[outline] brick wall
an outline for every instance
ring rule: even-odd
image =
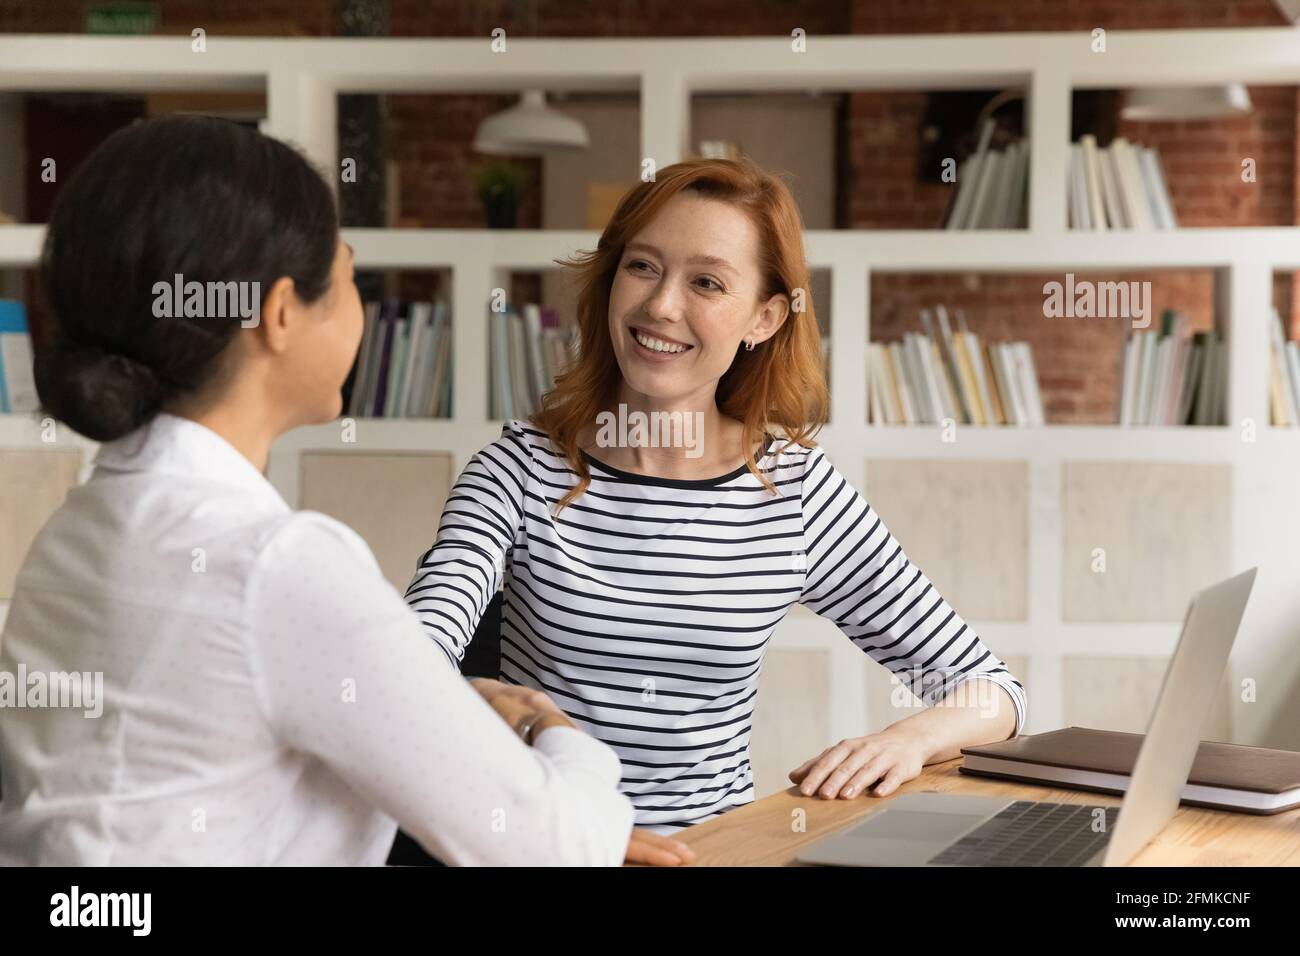
[[[328,36],[334,32],[334,0],[159,0],[160,22],[159,33],[189,33],[194,27],[201,27],[211,35],[219,35],[224,27],[238,24],[238,34],[250,35],[249,25],[258,24],[258,34],[268,36]],[[0,0],[0,33],[80,33],[84,31],[87,0]]]
[[[1042,315],[1042,283],[1056,276],[876,275],[872,284],[872,339],[891,341],[918,327],[917,309],[939,303],[963,309],[973,330],[995,338],[1029,341],[1038,365],[1048,421],[1062,423],[1107,423],[1117,419],[1124,322],[1045,320]],[[1116,133],[1159,150],[1181,227],[1293,225],[1300,221],[1300,195],[1297,191],[1296,152],[1300,101],[1295,87],[1251,87],[1253,111],[1245,117],[1210,121],[1167,123],[1119,121]],[[951,186],[917,182],[913,172],[924,98],[920,93],[857,93],[850,95],[849,164],[852,185],[847,224],[856,228],[931,228],[940,220]],[[1091,276],[1092,280],[1151,280],[1156,315],[1166,307],[1186,312],[1197,330],[1213,324],[1214,282],[1211,272],[1157,272]],[[1297,277],[1282,277],[1274,285],[1274,300],[1299,332]],[[1247,157],[1256,160],[1257,181],[1243,182],[1241,161]]]
[[[1122,348],[1127,324],[1116,320],[1049,320],[1042,317],[1042,284],[1057,275],[877,275],[871,287],[873,340],[893,340],[918,327],[917,309],[938,303],[963,310],[973,330],[994,339],[1028,340],[1038,365],[1048,422],[1103,423],[1117,420]],[[1298,99],[1295,87],[1251,87],[1253,113],[1239,119],[1185,123],[1118,123],[1117,134],[1159,149],[1180,224],[1188,227],[1293,225],[1300,221],[1300,175],[1296,165]],[[1101,0],[1067,4],[1022,0],[992,3],[969,0],[863,0],[854,6],[852,33],[901,33],[1203,28],[1278,25],[1283,21],[1271,3],[1159,2],[1130,3]],[[915,182],[917,132],[925,102],[923,93],[851,93],[848,122],[850,189],[847,225],[858,228],[930,228],[940,220],[951,186]],[[1076,279],[1151,281],[1154,314],[1169,306],[1187,312],[1195,329],[1208,328],[1213,320],[1214,277],[1208,270],[1140,272],[1101,275],[1075,270]],[[1300,278],[1275,282],[1275,296],[1284,314],[1292,314],[1292,300],[1300,302]],[[1241,181],[1241,158],[1255,158],[1259,175],[1255,184]]]
[[[1211,29],[1280,25],[1284,21],[1270,0],[1087,0],[943,0],[855,0],[851,20],[851,32],[860,34],[990,32],[1041,32],[1066,30],[1117,29]]]
[[[1223,28],[1282,25],[1282,18],[1269,0],[1084,0],[841,0],[830,2],[640,0],[636,3],[544,2],[521,4],[507,0],[389,0],[390,25],[393,36],[486,36],[497,26],[509,35],[554,37],[735,36],[786,33],[798,25],[811,35],[1117,29]],[[1115,416],[1122,324],[1053,322],[1042,317],[1042,283],[1052,276],[876,276],[872,286],[873,336],[890,340],[916,324],[916,309],[939,301],[964,310],[972,327],[990,336],[1030,340],[1038,361],[1051,422],[1106,422]],[[1180,222],[1187,226],[1282,225],[1300,223],[1300,166],[1296,165],[1298,92],[1290,88],[1251,88],[1255,109],[1251,116],[1229,121],[1168,124],[1120,123],[1118,133],[1160,149]],[[850,93],[845,110],[839,203],[842,225],[859,228],[932,228],[940,218],[950,186],[915,182],[917,132],[925,100],[923,92]],[[463,227],[481,226],[483,216],[468,173],[478,158],[469,145],[479,119],[510,103],[506,96],[389,96],[387,145],[402,181],[401,214],[411,224]],[[162,0],[162,30],[181,33],[200,25],[217,35],[229,23],[245,34],[253,22],[267,35],[330,35],[335,29],[334,0]],[[0,32],[81,32],[85,12],[81,0],[0,0]],[[1203,328],[1212,320],[1213,278],[1207,271],[1126,274],[1123,278],[1152,280],[1155,308],[1182,307]],[[1300,300],[1300,277],[1286,276],[1275,283],[1275,295],[1287,315]],[[540,226],[540,208],[535,196],[520,209],[521,227]],[[1240,160],[1255,157],[1260,175],[1253,185],[1240,181]],[[520,163],[537,174],[536,160]]]
[[[917,310],[943,303],[950,313],[961,308],[970,329],[986,341],[1028,340],[1035,359],[1048,422],[1101,424],[1117,421],[1121,376],[1121,356],[1129,323],[1117,318],[1044,318],[1042,286],[1049,281],[1065,282],[1064,272],[1049,274],[873,274],[871,294],[872,340],[892,341],[901,339],[904,332],[921,330]],[[1152,328],[1156,328],[1165,307],[1187,311],[1194,331],[1211,327],[1215,277],[1210,270],[1173,270],[1100,273],[1070,269],[1076,281],[1150,281]]]

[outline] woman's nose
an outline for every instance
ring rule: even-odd
[[[666,279],[659,282],[645,303],[645,311],[652,318],[661,321],[672,321],[680,318],[681,306],[681,297],[673,282]]]

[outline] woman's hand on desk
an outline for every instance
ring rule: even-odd
[[[879,780],[873,795],[883,796],[892,792],[903,783],[919,775],[928,753],[926,742],[918,735],[896,727],[879,733],[843,740],[789,773],[789,777],[805,796],[817,795],[827,799],[856,797]]]
[[[693,862],[696,854],[685,843],[656,833],[647,829],[634,827],[629,842],[624,863],[657,866],[675,866]]]

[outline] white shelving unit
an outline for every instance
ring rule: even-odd
[[[1024,88],[1030,153],[1029,228],[1011,231],[809,231],[805,238],[811,266],[832,272],[832,422],[820,437],[834,461],[857,476],[868,458],[1025,460],[1029,465],[1031,601],[1025,622],[973,622],[1000,655],[1030,655],[1031,731],[1061,724],[1060,666],[1065,653],[1169,653],[1178,625],[1081,626],[1061,620],[1061,465],[1070,459],[1228,463],[1234,469],[1232,567],[1268,563],[1255,593],[1252,644],[1233,659],[1245,673],[1275,674],[1299,608],[1284,583],[1287,547],[1268,535],[1279,527],[1300,530],[1300,514],[1267,475],[1300,474],[1300,436],[1267,427],[1267,330],[1273,270],[1300,268],[1300,228],[1183,229],[1165,232],[1076,233],[1065,228],[1071,90],[1193,83],[1300,84],[1300,31],[1284,28],[1220,30],[1111,32],[1100,54],[1088,33],[808,37],[806,53],[793,52],[789,38],[596,40],[509,40],[506,53],[493,53],[489,39],[244,39],[209,35],[207,53],[191,53],[189,38],[0,37],[0,90],[267,90],[266,132],[297,144],[326,172],[337,169],[336,95],[341,92],[419,93],[547,91],[640,91],[642,154],[664,167],[686,154],[692,93],[804,90]],[[888,272],[1131,270],[1147,268],[1209,268],[1220,275],[1218,317],[1229,342],[1228,426],[1209,428],[1042,427],[1025,429],[958,427],[956,442],[942,442],[937,427],[868,427],[863,344],[869,340],[870,276]],[[557,257],[595,245],[596,233],[576,231],[400,230],[345,229],[360,268],[449,268],[452,272],[455,372],[452,421],[360,420],[358,448],[450,450],[457,468],[499,434],[500,423],[487,420],[487,326],[481,317],[490,289],[506,285],[509,271],[548,268]],[[825,647],[831,650],[830,727],[834,736],[863,733],[868,711],[862,656],[833,629],[794,613],[778,631],[778,647]],[[337,424],[285,435],[273,452],[269,476],[291,504],[297,504],[297,454],[305,449],[340,449]],[[38,258],[43,226],[0,227],[0,267],[32,267]],[[0,447],[39,443],[34,423],[0,416]],[[1233,736],[1252,743],[1282,712],[1269,707],[1239,720]],[[1258,428],[1258,442],[1243,442],[1240,429],[1247,420]]]

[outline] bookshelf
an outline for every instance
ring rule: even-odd
[[[998,462],[1024,463],[1026,597],[1023,620],[971,620],[999,655],[1024,662],[1032,732],[1062,725],[1073,701],[1096,691],[1070,671],[1076,658],[1161,657],[1170,653],[1181,621],[1082,623],[1064,616],[1067,472],[1075,462],[1220,467],[1230,476],[1224,566],[1234,571],[1259,562],[1263,570],[1233,665],[1241,676],[1285,675],[1293,688],[1300,674],[1287,651],[1300,603],[1285,578],[1294,561],[1286,542],[1300,537],[1300,497],[1291,486],[1300,471],[1300,440],[1286,430],[1268,428],[1268,333],[1273,273],[1300,268],[1300,227],[1186,228],[1154,232],[1083,233],[1066,228],[1071,91],[1185,83],[1300,84],[1300,32],[1287,28],[1109,32],[1105,53],[1093,53],[1088,33],[808,37],[805,53],[792,53],[790,37],[508,41],[508,53],[493,53],[488,39],[253,39],[210,36],[206,54],[191,54],[187,37],[0,36],[0,90],[263,90],[267,93],[266,133],[297,143],[326,172],[337,168],[335,114],[337,93],[502,92],[526,88],[639,93],[641,153],[666,166],[686,154],[693,93],[1024,87],[1030,165],[1025,230],[813,230],[804,234],[811,267],[830,271],[831,358],[832,412],[821,439],[832,459],[872,497],[872,462],[939,463],[974,469]],[[872,275],[899,272],[1129,270],[1160,267],[1211,269],[1219,277],[1216,314],[1228,347],[1227,426],[1122,428],[1118,426],[958,427],[955,442],[943,442],[936,426],[867,427],[865,361]],[[452,420],[360,420],[357,447],[369,451],[446,451],[457,471],[501,430],[487,418],[487,327],[479,304],[514,271],[548,269],[556,258],[595,244],[597,233],[579,230],[345,229],[361,269],[450,269],[455,372]],[[774,646],[783,651],[825,653],[827,666],[815,686],[825,693],[829,734],[847,737],[895,718],[879,678],[834,626],[796,608],[778,630]],[[1232,709],[1231,740],[1299,748],[1300,714],[1276,698]],[[298,457],[309,450],[342,450],[337,423],[299,430],[280,439],[267,475],[292,505],[299,503]],[[0,226],[0,267],[32,267],[39,254],[43,226]],[[0,447],[41,447],[32,421],[0,416]],[[1258,429],[1255,442],[1241,438],[1247,420]]]

